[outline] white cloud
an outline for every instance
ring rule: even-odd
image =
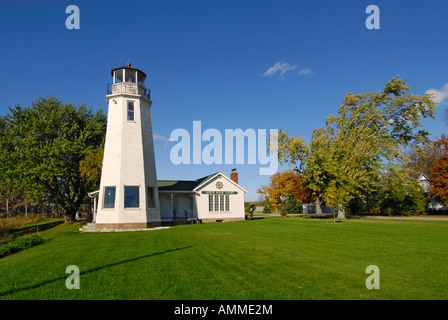
[[[168,138],[162,135],[157,134],[153,134],[153,141],[160,140],[164,141],[164,146],[166,147],[170,142],[174,142],[172,141]]]
[[[277,62],[262,75],[267,76],[272,76],[278,74],[280,75],[278,76],[283,76],[286,72],[295,70],[298,66],[296,65],[290,65],[289,63],[285,62]]]
[[[437,103],[443,103],[448,97],[448,83],[447,83],[440,89],[442,90],[433,89],[429,89],[424,93],[429,94],[433,94],[433,101]]]
[[[309,69],[303,69],[299,71],[299,75],[304,76],[305,76],[309,75],[312,71]]]

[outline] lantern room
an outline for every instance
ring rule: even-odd
[[[128,62],[126,67],[121,67],[112,69],[111,74],[113,78],[113,83],[108,85],[107,95],[120,94],[134,94],[146,97],[150,101],[150,90],[145,87],[145,82],[147,75],[139,69],[131,68],[131,64]]]

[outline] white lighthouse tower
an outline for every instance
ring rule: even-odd
[[[102,170],[96,218],[96,230],[113,230],[142,229],[150,227],[161,226],[159,201],[150,110],[152,102],[150,98],[150,90],[145,87],[146,74],[140,70],[134,68],[128,63],[126,67],[112,68],[113,83],[108,89],[106,100],[108,107],[107,127]]]

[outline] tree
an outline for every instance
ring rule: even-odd
[[[271,153],[278,152],[278,160],[281,165],[286,164],[295,169],[296,171],[301,172],[303,171],[303,164],[309,148],[306,144],[306,140],[298,136],[290,137],[288,132],[283,132],[283,129],[281,128],[276,136],[272,137],[268,137],[267,141],[268,145],[267,151]],[[276,143],[271,144],[273,140]]]
[[[379,202],[381,213],[388,215],[416,215],[425,214],[428,201],[425,193],[418,180],[405,169],[398,166],[390,170],[381,177],[381,181],[382,197]]]
[[[249,219],[252,220],[253,218],[253,214],[255,210],[255,206],[256,207],[254,202],[245,202],[245,211],[248,215]]]
[[[261,186],[257,191],[257,193],[265,194],[267,200],[274,206],[278,209],[284,201],[289,198],[296,198],[300,202],[307,202],[312,201],[312,196],[311,191],[308,187],[303,184],[303,179],[300,173],[295,170],[291,169],[283,172],[278,172],[270,177],[270,182],[268,186]]]
[[[289,213],[303,213],[303,209],[302,204],[294,197],[290,197],[292,198],[287,199],[283,205],[281,209],[281,215],[285,216],[286,215]]]
[[[5,174],[9,180],[18,183],[18,189],[27,191],[30,198],[39,203],[46,202],[61,207],[67,222],[75,219],[75,215],[86,195],[86,183],[80,174],[80,162],[90,153],[101,145],[104,139],[106,126],[106,117],[101,110],[96,112],[82,104],[77,108],[71,104],[63,104],[56,97],[52,96],[48,98],[39,98],[32,103],[32,107],[22,107],[18,105],[10,109],[10,113],[4,117],[5,129],[3,133],[3,142],[8,148],[8,153],[4,156],[10,164],[14,162],[14,166],[7,165]]]
[[[105,146],[101,145],[85,156],[87,157],[80,161],[80,173],[86,184],[86,191],[93,191],[98,189],[100,185],[101,174],[102,170],[102,166],[104,151],[104,147]]]
[[[435,160],[441,156],[440,149],[435,143],[432,143],[428,145],[414,145],[407,153],[407,158],[404,160],[403,167],[409,170],[413,174],[419,174],[423,173],[428,174],[432,167]]]
[[[263,213],[271,213],[271,209],[268,203],[266,201],[265,204],[263,208]]]
[[[444,134],[435,142],[435,146],[439,149],[439,156],[433,161],[431,166],[428,171],[428,176],[431,185],[428,191],[428,194],[437,200],[448,206],[448,137]]]
[[[326,127],[314,129],[308,152],[300,157],[305,166],[304,175],[307,184],[313,191],[316,197],[323,200],[327,205],[338,209],[338,218],[345,218],[345,207],[352,199],[359,198],[365,201],[365,195],[376,190],[378,186],[378,176],[403,160],[405,148],[412,144],[429,144],[428,132],[420,128],[422,125],[420,119],[428,117],[434,118],[435,104],[430,93],[422,96],[409,93],[410,88],[405,81],[395,77],[388,81],[383,89],[377,92],[369,92],[365,94],[354,94],[350,92],[345,96],[337,116],[332,115],[326,118]],[[289,143],[284,143],[286,149],[291,148]]]

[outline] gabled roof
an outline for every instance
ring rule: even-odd
[[[418,176],[418,180],[420,181],[425,180],[429,181],[429,180],[428,176],[424,173],[422,173]]]
[[[198,186],[207,181],[217,174],[218,173],[215,173],[195,180],[158,180],[157,182],[159,191],[188,191],[193,192],[194,189]]]
[[[236,183],[220,172],[218,172],[214,174],[207,177],[208,178],[198,184],[194,189],[194,191],[198,191],[200,189],[204,186],[205,186],[207,182],[213,179],[217,176],[221,176],[231,183],[232,184],[239,188],[245,193],[248,192],[238,184]]]
[[[231,183],[240,188],[244,192],[248,192],[238,184],[233,181],[220,172],[215,173],[195,180],[157,180],[158,186],[158,190],[164,192],[172,191],[173,192],[194,192],[198,190],[202,187],[206,185],[207,182],[211,180],[215,177],[220,175]]]

